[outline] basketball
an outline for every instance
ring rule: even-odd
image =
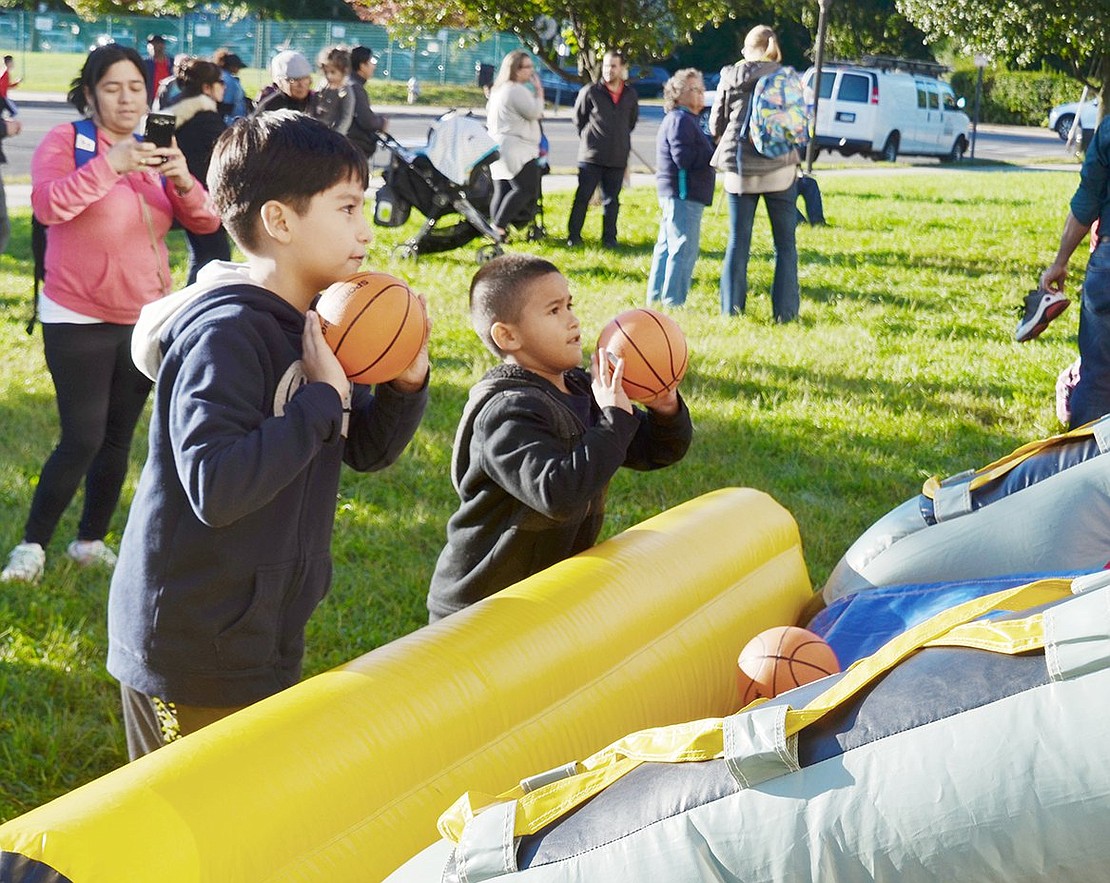
[[[745,646],[738,657],[738,681],[742,708],[757,698],[772,698],[785,691],[840,671],[840,666],[833,650],[821,637],[806,629],[792,626],[770,628],[756,635]]]
[[[427,324],[423,304],[403,280],[383,273],[361,272],[330,286],[320,297],[315,308],[320,317],[324,339],[335,354],[349,379],[359,384],[374,384],[387,382],[397,377],[411,364],[424,344]]]
[[[603,329],[597,343],[598,348],[604,347],[613,355],[624,359],[623,387],[630,400],[649,403],[657,397],[674,389],[682,379],[687,369],[688,353],[685,336],[676,322],[668,316],[648,308],[639,308],[623,312],[610,321]]]

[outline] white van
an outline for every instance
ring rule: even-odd
[[[959,162],[968,146],[969,118],[960,108],[950,85],[938,79],[939,65],[893,59],[885,60],[869,59],[867,64],[834,63],[823,66],[815,129],[817,149],[835,150],[844,155],[865,154],[877,160],[894,162],[900,154],[938,156],[942,162]],[[812,68],[805,73],[805,86],[811,90],[816,71]]]

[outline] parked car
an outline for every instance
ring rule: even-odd
[[[544,93],[544,98],[556,106],[573,106],[582,84],[576,80],[577,72],[567,71],[574,77],[569,80],[564,78],[557,73],[540,65],[539,76]]]
[[[936,77],[939,66],[891,58],[880,65],[832,64],[823,68],[815,131],[817,149],[835,150],[844,155],[862,154],[891,163],[901,154],[938,156],[942,162],[959,162],[968,146],[969,120],[950,85]],[[805,86],[810,89],[816,69],[810,68],[804,76]]]
[[[657,65],[630,65],[628,69],[627,83],[634,89],[639,97],[658,97],[662,95],[664,85],[671,75],[665,68]]]
[[[1053,107],[1049,113],[1047,126],[1056,132],[1062,140],[1067,140],[1068,136],[1076,117],[1079,106],[1079,102],[1070,102]],[[1079,113],[1080,125],[1083,131],[1084,141],[1088,141],[1092,135],[1097,122],[1099,101],[1096,97],[1083,103],[1082,109]]]

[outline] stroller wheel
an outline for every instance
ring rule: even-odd
[[[488,244],[479,248],[476,255],[478,263],[483,264],[505,253],[500,244]]]

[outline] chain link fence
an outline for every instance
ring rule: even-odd
[[[403,41],[392,39],[385,27],[359,22],[311,21],[280,22],[250,17],[233,20],[206,13],[191,13],[181,18],[110,16],[87,20],[71,14],[0,9],[0,45],[5,53],[32,52],[84,54],[98,44],[113,42],[134,46],[144,54],[147,35],[157,33],[165,36],[167,53],[207,56],[220,47],[227,47],[250,67],[266,69],[272,56],[285,49],[297,49],[313,62],[320,49],[337,44],[369,46],[380,57],[376,77],[404,82],[414,75],[423,83],[448,84],[474,84],[478,64],[498,65],[505,54],[523,46],[517,37],[508,34],[482,35],[469,31],[444,29]]]

